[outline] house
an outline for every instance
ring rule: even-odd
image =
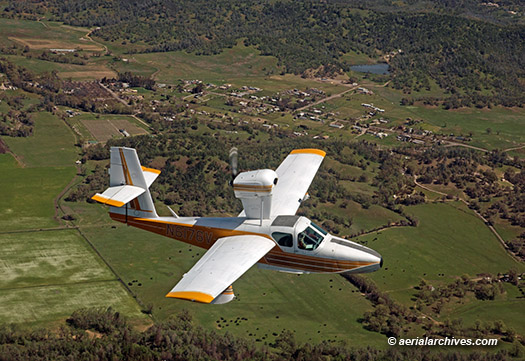
[[[336,122],[332,123],[328,126],[335,128],[340,129],[344,128],[344,125],[343,124],[335,123]]]
[[[383,132],[379,132],[375,135],[379,138],[382,139],[388,136],[388,133]]]

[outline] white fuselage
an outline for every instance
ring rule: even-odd
[[[112,207],[111,217],[115,220],[190,244],[207,249],[211,247],[218,238],[237,235],[259,235],[273,240],[277,245],[259,261],[259,266],[280,271],[299,273],[339,273],[343,272],[360,273],[372,272],[382,267],[382,258],[377,252],[360,244],[331,235],[305,217],[297,216],[280,216],[269,219],[250,219],[243,217],[169,217],[141,218],[133,216],[132,212],[126,216],[121,209]]]

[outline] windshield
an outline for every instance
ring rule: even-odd
[[[311,222],[311,226],[308,227],[298,235],[298,248],[306,250],[314,250],[320,245],[324,238],[324,236],[328,233],[318,226]]]

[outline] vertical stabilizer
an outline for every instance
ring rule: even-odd
[[[110,187],[104,193],[95,195],[93,199],[97,201],[111,206],[110,212],[137,217],[148,218],[154,218],[158,217],[148,188],[160,173],[160,171],[154,169],[143,167],[141,165],[135,149],[123,147],[112,147],[110,153]]]

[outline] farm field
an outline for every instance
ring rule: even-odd
[[[8,54],[2,56],[20,66],[28,68],[37,73],[56,71],[59,77],[76,81],[100,79],[104,77],[116,77],[116,72],[107,65],[112,57],[100,56],[107,48],[86,36],[91,29],[70,26],[48,21],[34,21],[0,18],[0,46],[15,46],[24,47],[39,54],[44,51],[48,51],[52,49],[62,49],[75,50],[75,55],[88,55],[97,54],[98,57],[84,59],[85,65],[66,63],[60,63],[39,59],[34,55],[30,57]]]
[[[0,245],[2,252],[0,259],[2,278],[0,285],[0,323],[19,323],[40,324],[65,318],[78,308],[87,307],[106,307],[110,305],[131,317],[142,317],[138,306],[130,297],[111,272],[87,245],[75,230],[44,231],[0,233]]]
[[[105,77],[110,78],[114,77],[118,74],[103,63],[88,62],[84,65],[72,64],[63,64],[34,58],[28,59],[25,57],[17,55],[6,55],[5,58],[18,65],[31,69],[37,73],[56,71],[59,77],[65,80],[80,81],[99,80]]]
[[[447,313],[444,318],[452,317],[462,319],[464,324],[468,326],[473,326],[476,321],[485,320],[487,315],[494,315],[494,319],[503,321],[507,325],[511,327],[520,334],[525,333],[525,326],[523,322],[518,322],[522,320],[523,310],[523,300],[515,297],[507,297],[507,299],[499,299],[489,302],[477,300],[473,301],[470,303],[455,308],[453,312]]]
[[[349,236],[355,234],[377,228],[387,226],[391,223],[399,222],[405,218],[383,207],[375,205],[371,205],[368,209],[364,209],[360,204],[349,200],[346,208],[341,208],[331,204],[323,204],[318,207],[332,214],[351,219],[353,224],[346,230],[346,235]]]
[[[78,156],[73,133],[63,122],[49,113],[39,112],[36,118],[34,135],[27,138],[1,137],[17,157],[18,161],[10,154],[0,154],[0,188],[4,196],[0,209],[0,271],[3,276],[0,282],[0,323],[22,323],[26,325],[45,325],[54,324],[66,318],[75,310],[85,307],[112,307],[121,311],[131,318],[133,323],[148,324],[150,320],[141,311],[139,306],[103,261],[80,235],[76,229],[68,229],[55,213],[54,200],[75,176],[75,161]]]
[[[12,151],[21,161],[24,167],[60,167],[73,166],[78,157],[78,151],[73,145],[75,142],[75,137],[73,131],[66,126],[64,122],[48,112],[39,112],[34,115],[35,122],[34,133],[31,137],[17,137],[19,138],[5,137],[2,138]]]
[[[87,119],[85,118],[80,120],[85,128],[89,131],[96,140],[100,142],[105,142],[110,139],[117,137],[123,137],[123,133],[119,131],[122,129],[126,131],[131,135],[136,135],[147,134],[147,131],[130,122],[122,117],[115,117],[103,116],[98,119]]]
[[[52,325],[59,326],[76,310],[83,308],[105,308],[110,307],[121,312],[131,319],[132,323],[147,324],[151,322],[141,313],[137,304],[117,281],[101,281],[78,284],[69,284],[38,286],[27,288],[18,288],[7,290],[1,290],[0,303],[0,323],[5,324],[13,323],[22,324],[26,327],[35,326],[48,326]]]
[[[136,303],[125,290],[108,268],[79,235],[76,230],[56,229],[61,226],[53,217],[54,213],[53,200],[74,175],[74,167],[58,169],[52,167],[20,168],[9,154],[0,155],[0,187],[6,196],[0,208],[1,219],[0,230],[0,268],[3,276],[0,285],[0,323],[7,323],[48,324],[67,317],[76,309],[84,307],[111,307],[121,310],[131,318],[142,323],[148,322]]]
[[[73,166],[60,168],[49,167],[21,168],[10,154],[0,154],[0,187],[4,196],[0,209],[0,230],[5,231],[46,228],[58,226],[58,222],[53,218],[54,212],[53,200],[74,176],[75,170]]]
[[[77,283],[87,281],[115,280],[114,276],[104,265],[102,261],[93,254],[75,230],[62,229],[37,232],[22,232],[0,233],[0,242],[2,250],[1,261],[1,271],[4,277],[0,281],[0,289],[6,289],[52,284]]]
[[[73,145],[75,140],[73,134],[61,120],[46,112],[41,112],[36,115],[34,135],[27,138],[17,138],[3,137],[2,139],[16,155],[18,160],[7,154],[0,154],[0,187],[5,195],[0,210],[0,229],[5,231],[10,230],[30,229],[55,227],[59,224],[54,218],[55,211],[53,205],[53,200],[75,175],[74,163],[77,158],[77,150]]]
[[[56,49],[78,49],[90,51],[102,51],[105,49],[100,45],[95,43],[84,37],[89,31],[88,29],[68,26],[53,22],[46,21],[42,22],[14,19],[0,18],[0,32],[2,35],[0,38],[0,44],[7,45],[10,40],[18,43],[31,49],[43,50]]]

